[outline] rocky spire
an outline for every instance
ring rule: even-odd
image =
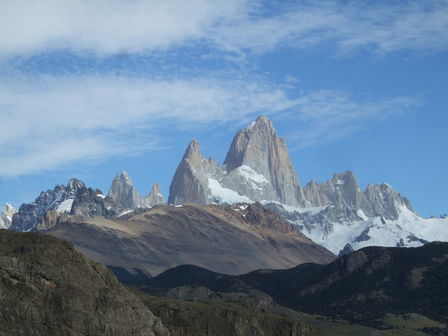
[[[66,187],[68,190],[76,191],[75,190],[83,188],[86,188],[85,183],[82,181],[76,178],[71,178],[67,184]]]
[[[205,204],[210,202],[210,191],[208,187],[208,176],[216,170],[220,170],[214,159],[207,160],[202,156],[200,145],[198,140],[195,139],[190,142],[180,163],[176,171],[170,186],[168,203],[171,204],[196,203]]]
[[[362,195],[361,191],[359,187],[356,179],[352,171],[347,171],[343,173],[338,173],[334,174],[331,180],[327,182],[326,186],[325,195],[331,205],[339,207],[359,208],[361,203]]]
[[[409,201],[386,183],[378,185],[368,185],[364,192],[361,191],[354,175],[351,171],[345,171],[347,172],[334,174],[332,178],[324,183],[309,182],[304,189],[305,196],[309,206],[331,206],[343,209],[362,210],[367,217],[373,217],[380,216],[389,219],[394,219],[398,218],[401,208],[405,207],[412,211],[412,207]]]
[[[380,216],[389,219],[394,219],[398,218],[400,212],[400,208],[406,208],[413,212],[412,207],[408,199],[402,196],[387,183],[384,183],[379,185],[368,185],[364,193],[364,197],[362,205],[362,209],[367,216]]]
[[[304,196],[289,156],[284,138],[278,138],[272,123],[266,116],[259,116],[252,124],[238,132],[233,140],[224,162],[225,167],[230,174],[235,170],[243,168],[264,178],[267,182],[264,186],[257,185],[255,189],[262,189],[262,193],[252,194],[247,190],[246,186],[240,183],[233,185],[228,181],[224,181],[226,185],[239,193],[248,195],[252,199],[274,200],[286,204],[294,206],[304,204]]]
[[[148,208],[161,204],[165,204],[164,198],[161,192],[160,185],[156,182],[155,185],[154,183],[150,192],[146,197],[141,199],[140,202],[140,207]]]
[[[115,202],[116,206],[122,209],[136,209],[139,205],[140,197],[137,191],[134,187],[131,179],[129,175],[126,171],[122,171],[119,175],[116,176],[112,182],[109,192],[108,196],[112,198]]]

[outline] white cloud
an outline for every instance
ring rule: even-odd
[[[202,38],[210,26],[229,16],[238,16],[237,12],[242,9],[242,1],[238,0],[215,1],[201,0],[193,0],[189,1],[177,0],[160,1],[156,0],[47,0],[38,1],[17,0],[0,2],[0,53],[4,55],[26,54],[62,48],[70,49],[77,52],[88,51],[103,55],[119,53],[137,53],[149,50],[159,50]]]
[[[0,82],[0,124],[2,128],[0,135],[0,176],[13,176],[29,174],[62,167],[75,162],[83,162],[117,156],[138,154],[166,146],[165,133],[167,129],[180,131],[193,128],[220,127],[227,122],[238,123],[242,120],[252,119],[260,114],[275,115],[293,122],[299,119],[304,128],[299,131],[300,137],[288,136],[291,148],[304,147],[346,136],[360,127],[367,121],[406,111],[416,103],[408,98],[396,98],[375,104],[359,102],[344,92],[332,91],[320,91],[294,98],[289,97],[286,91],[263,81],[233,80],[218,78],[193,78],[182,80],[151,80],[139,78],[75,76],[54,77],[48,76],[20,81]]]
[[[269,2],[241,0],[214,1],[202,0],[183,1],[179,0],[154,1],[142,0],[48,0],[38,1],[16,0],[0,2],[0,56],[27,55],[59,49],[67,49],[77,52],[92,52],[98,55],[108,55],[120,53],[160,52],[171,48],[204,45],[210,48],[233,53],[264,52],[281,47],[304,48],[320,46],[325,43],[333,44],[338,51],[343,53],[360,49],[366,49],[381,54],[402,50],[423,51],[433,51],[447,49],[448,42],[448,0],[430,0],[390,2],[352,1],[302,1],[273,5]]]
[[[162,137],[163,128],[182,129],[207,125],[211,127],[215,124],[239,120],[266,111],[273,113],[285,110],[294,104],[281,90],[259,82],[214,79],[210,78],[182,80],[150,80],[138,78],[112,77],[68,76],[64,77],[42,77],[31,80],[0,83],[0,124],[2,128],[0,135],[0,156],[2,160],[0,167],[0,176],[19,175],[51,169],[81,159],[99,159],[116,155],[124,155],[153,149],[159,145]]]
[[[378,54],[384,54],[400,50],[423,51],[434,51],[446,49],[448,45],[448,0],[436,1],[423,1],[381,2],[350,1],[346,2],[332,1],[297,2],[282,13],[266,17],[248,15],[244,20],[215,28],[214,41],[222,48],[232,51],[239,52],[247,50],[259,53],[282,47],[301,49],[317,47],[326,43],[334,46],[340,54],[365,49]]]

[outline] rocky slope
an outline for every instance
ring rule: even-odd
[[[272,295],[279,303],[291,308],[307,312],[318,312],[326,315],[341,316],[350,320],[367,322],[387,313],[419,313],[444,323],[448,322],[448,294],[445,289],[445,285],[448,280],[448,243],[434,242],[418,248],[401,248],[367,247],[342,257],[326,266],[312,264],[301,265],[289,270],[265,272],[258,271],[239,277],[244,283]]]
[[[33,203],[26,204],[22,204],[17,212],[13,217],[10,229],[16,231],[32,231],[40,223],[48,211],[52,211],[63,214],[64,213],[79,217],[102,216],[106,218],[112,217],[117,215],[117,211],[114,203],[112,199],[104,195],[100,190],[89,188],[80,180],[73,178],[65,185],[57,185],[54,189],[41,192]]]
[[[48,236],[32,233],[18,233],[2,230],[0,236],[0,334],[5,336],[14,335],[45,335],[54,336],[65,335],[70,336],[93,335],[115,336],[128,335],[149,336],[168,335],[168,332],[157,318],[143,305],[139,299],[118,282],[111,272],[101,265],[86,259],[69,244]]]
[[[42,227],[43,232],[73,242],[77,249],[92,259],[107,265],[126,268],[131,271],[135,268],[154,275],[174,266],[182,264],[194,264],[220,272],[234,274],[242,273],[261,268],[280,268],[291,267],[304,262],[328,263],[335,258],[332,254],[307,238],[294,225],[284,221],[279,216],[257,204],[215,205],[155,206],[147,212],[137,215],[129,215],[111,219],[99,218],[87,218],[82,222],[77,222],[72,218],[58,219],[52,224]]]
[[[207,159],[202,155],[199,143],[196,139],[190,143],[175,173],[170,188],[170,194],[168,202],[171,204],[198,203],[204,204],[225,202],[230,203],[263,200],[272,200],[290,205],[297,206],[304,203],[302,190],[289,157],[284,139],[278,138],[271,121],[265,117],[259,117],[254,123],[236,134],[224,162],[224,166],[219,165],[213,158]]]
[[[116,207],[122,211],[123,210],[142,208],[150,208],[155,205],[165,203],[161,193],[159,184],[154,184],[149,194],[145,197],[141,197],[137,190],[133,185],[132,181],[129,175],[126,171],[122,171],[119,175],[116,176],[112,182],[108,195],[115,203]]]
[[[446,329],[443,324],[448,323],[448,294],[445,288],[448,280],[448,243],[435,242],[418,248],[400,248],[368,247],[341,257],[328,265],[304,264],[285,270],[261,270],[238,276],[222,275],[203,269],[186,265],[170,269],[154,278],[147,280],[140,288],[147,292],[185,300],[212,301],[221,300],[228,301],[237,299],[268,310],[274,302],[297,311],[343,319],[382,329],[388,328],[386,318],[390,314],[402,314],[417,313],[439,322],[439,329]],[[250,294],[258,291],[259,295]],[[268,297],[274,299],[269,302]],[[268,296],[263,298],[263,293]]]
[[[11,226],[13,215],[18,212],[17,211],[13,206],[8,203],[5,206],[5,207],[0,216],[0,229],[7,229]]]
[[[187,302],[152,296],[139,294],[143,301],[154,313],[158,315],[170,331],[172,336],[195,336],[199,335],[216,336],[269,336],[273,335],[280,336],[321,336],[322,334],[308,324],[302,317],[297,314],[289,314],[293,316],[267,314],[252,307],[236,301],[232,302]]]

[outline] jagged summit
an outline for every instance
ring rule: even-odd
[[[324,183],[318,183],[311,181],[305,186],[304,191],[308,204],[315,207],[328,206],[358,210],[362,210],[365,215],[369,217],[376,216],[382,216],[387,219],[396,219],[399,215],[399,209],[404,206],[411,211],[413,211],[409,201],[392,188],[389,184],[385,183],[378,185],[368,185],[363,193],[359,187],[356,177],[352,171],[345,171],[347,172],[334,174],[331,179]]]
[[[71,178],[67,184],[66,188],[72,190],[76,190],[81,188],[85,188],[86,187],[84,182],[76,178]]]
[[[116,176],[112,182],[111,186],[109,190],[108,196],[112,198],[117,206],[122,209],[133,209],[138,207],[140,201],[140,197],[137,191],[134,187],[131,179],[128,173],[124,169],[121,173]]]
[[[145,197],[141,197],[137,190],[133,185],[131,177],[124,169],[121,173],[116,176],[112,182],[108,195],[114,202],[118,210],[123,210],[136,209],[141,207],[144,208],[149,208],[157,204],[163,204],[164,200],[160,190],[159,184],[153,185],[151,192]]]
[[[290,160],[284,139],[278,138],[277,133],[271,121],[266,116],[261,116],[246,128],[241,130],[235,135],[222,167],[211,157],[208,161],[203,157],[197,140],[191,141],[187,148],[184,156],[175,173],[170,189],[169,203],[175,204],[193,202],[206,204],[216,202],[248,202],[260,200],[271,200],[294,206],[304,205],[303,193]]]
[[[259,116],[252,124],[238,132],[233,139],[229,150],[224,161],[226,168],[230,171],[244,164],[255,166],[258,166],[266,161],[263,157],[257,156],[257,154],[268,154],[271,149],[272,142],[275,142],[276,136],[276,132],[271,121],[266,116]]]
[[[57,185],[52,189],[41,192],[34,202],[22,204],[17,212],[13,217],[10,229],[17,231],[32,231],[40,223],[48,211],[53,211],[60,214],[64,213],[80,217],[89,216],[96,216],[111,217],[116,215],[113,200],[105,196],[100,190],[89,188],[80,180],[72,177],[66,185]]]
[[[201,155],[201,148],[199,140],[195,139],[192,139],[188,145],[184,155],[184,158],[189,158],[194,157],[198,155]]]

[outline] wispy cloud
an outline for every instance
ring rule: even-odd
[[[184,80],[150,80],[138,78],[73,76],[59,77],[50,77],[46,76],[26,81],[16,81],[0,84],[0,122],[2,129],[0,136],[0,156],[2,160],[0,167],[0,176],[19,175],[51,169],[81,159],[95,159],[140,152],[153,149],[160,145],[160,140],[163,136],[163,128],[183,129],[233,121],[255,115],[263,111],[274,113],[290,108],[294,104],[281,89],[258,82],[204,78]],[[152,135],[148,140],[147,133]]]
[[[371,102],[354,97],[346,92],[335,90],[321,90],[303,96],[297,99],[294,113],[289,113],[289,117],[296,120],[298,126],[294,133],[289,135],[292,145],[292,150],[296,150],[345,138],[353,134],[366,128],[370,122],[377,120],[386,120],[395,115],[406,113],[411,111],[417,106],[421,104],[421,100],[414,97],[395,97],[381,101]]]
[[[0,84],[0,124],[2,128],[0,135],[0,176],[15,176],[44,171],[87,159],[96,160],[118,155],[132,155],[156,149],[167,145],[164,135],[167,129],[181,130],[208,127],[216,127],[229,122],[235,123],[254,118],[260,114],[274,115],[279,113],[290,121],[299,119],[306,128],[299,138],[288,137],[291,147],[304,147],[346,136],[369,120],[409,110],[416,102],[408,98],[396,98],[375,104],[359,102],[344,92],[320,91],[293,98],[282,88],[262,81],[220,79],[216,78],[191,78],[187,80],[151,80],[139,78],[115,77],[66,76],[62,77],[44,76],[27,82],[15,81]]]
[[[366,121],[408,110],[418,102],[403,96],[373,103],[363,101],[341,91],[318,91],[292,98],[289,89],[302,83],[291,77],[283,87],[263,80],[248,71],[238,75],[214,75],[200,60],[199,72],[189,71],[195,62],[183,62],[182,53],[192,58],[249,57],[284,48],[296,51],[325,46],[339,54],[367,50],[380,55],[402,50],[431,51],[448,49],[448,1],[403,1],[399,4],[386,1],[308,1],[274,2],[235,0],[218,1],[200,0],[185,1],[181,0],[154,1],[138,0],[54,0],[34,1],[0,1],[0,158],[0,176],[22,175],[57,168],[80,160],[105,158],[116,155],[130,155],[164,146],[161,128],[166,127],[177,129],[210,126],[250,119],[259,114],[282,114],[305,125],[300,137],[289,137],[291,147],[300,148],[344,137],[362,128]],[[110,70],[108,66],[92,75],[92,69],[82,64],[85,59],[93,60],[93,69],[97,61],[112,58],[129,55],[151,61],[155,55],[163,66],[160,71],[147,71],[145,75],[157,73],[157,77],[145,78],[139,72]],[[31,61],[30,71],[17,67],[16,61],[61,50],[82,55],[77,62],[61,75],[46,75]],[[54,65],[50,56],[51,70],[67,67],[66,60]],[[155,61],[151,68],[156,68],[160,65]]]
[[[171,48],[205,46],[210,49],[240,54],[266,52],[281,47],[300,49],[312,48],[323,44],[332,45],[339,54],[362,49],[382,54],[403,50],[420,51],[442,50],[448,48],[448,0],[429,0],[392,2],[388,1],[298,1],[272,3],[260,1],[234,0],[220,1],[194,0],[190,1],[102,0],[95,1],[81,0],[49,0],[37,2],[16,0],[0,2],[0,55],[29,55],[53,50],[66,49],[76,52],[90,52],[99,56],[126,53],[162,52]]]

